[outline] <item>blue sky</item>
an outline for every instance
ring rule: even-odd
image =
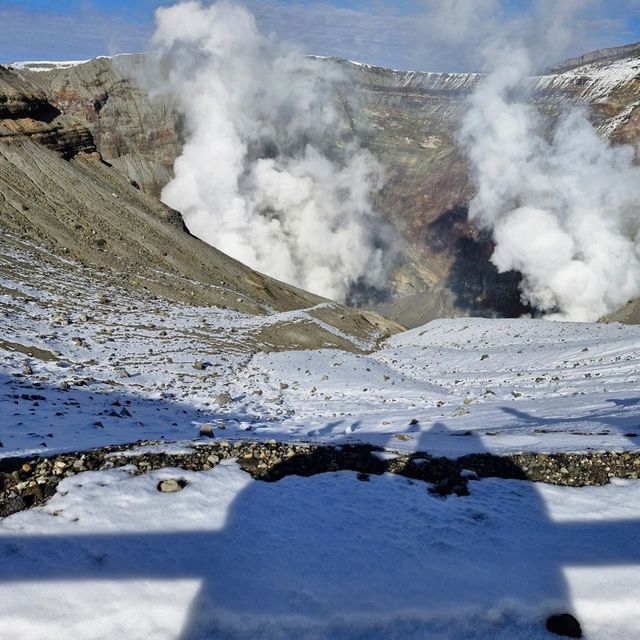
[[[244,4],[253,11],[263,31],[274,33],[280,38],[294,42],[306,53],[341,56],[400,69],[445,70],[472,69],[474,56],[469,46],[466,56],[459,55],[454,45],[436,42],[438,34],[431,29],[425,5],[447,8],[465,0],[382,0],[345,2],[341,0],[244,0]],[[91,58],[99,55],[148,50],[153,27],[154,10],[159,6],[174,4],[169,0],[0,0],[0,24],[6,25],[0,43],[0,62],[34,59],[66,60]],[[640,0],[555,0],[555,6],[579,2],[586,6],[570,43],[558,55],[562,57],[583,53],[592,49],[640,41]],[[502,4],[502,18],[528,15],[533,0],[466,0],[471,3]],[[480,24],[474,34],[481,32],[484,25]]]

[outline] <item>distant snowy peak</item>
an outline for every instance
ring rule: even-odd
[[[43,72],[67,69],[97,60],[111,60],[125,56],[136,56],[145,54],[126,53],[122,53],[111,56],[102,55],[92,59],[63,61],[18,61],[9,63],[8,66],[21,71],[36,72]]]
[[[569,59],[561,63],[548,67],[546,71],[551,74],[562,73],[587,65],[598,62],[603,63],[612,62],[623,58],[634,57],[640,57],[640,42],[627,45],[597,50],[588,53],[581,56]]]
[[[383,79],[383,82],[391,81],[398,87],[402,89],[411,88],[429,92],[466,93],[472,91],[485,74],[478,73],[407,71],[378,66],[338,57],[312,55],[307,57],[317,60],[325,61],[341,65],[348,70],[358,73],[370,74],[378,79]]]
[[[88,60],[62,61],[24,61],[12,62],[7,66],[23,71],[39,72],[70,68],[91,61],[87,59]]]

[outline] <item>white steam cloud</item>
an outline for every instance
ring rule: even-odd
[[[597,135],[582,109],[568,106],[550,131],[548,121],[529,103],[532,68],[532,49],[523,44],[505,43],[503,39],[486,43],[485,52],[493,69],[473,94],[463,124],[460,140],[467,150],[478,191],[470,206],[470,218],[482,227],[491,229],[496,247],[491,259],[499,271],[518,270],[523,274],[522,297],[550,318],[592,322],[640,294],[640,169],[634,163],[634,150],[626,146],[612,146]],[[557,43],[566,44],[570,36],[571,19],[588,3],[575,0],[570,3],[538,3],[546,6],[548,21],[537,22],[540,39],[532,38],[549,50]]]
[[[395,255],[393,236],[371,204],[371,195],[381,188],[384,174],[374,157],[354,141],[341,123],[332,86],[341,80],[339,67],[311,60],[259,33],[252,15],[244,8],[224,1],[208,6],[192,1],[157,10],[154,42],[167,56],[170,68],[168,89],[178,97],[185,117],[188,140],[174,167],[175,177],[162,191],[162,201],[181,212],[190,231],[205,241],[255,269],[318,294],[342,301],[358,290],[384,287]]]

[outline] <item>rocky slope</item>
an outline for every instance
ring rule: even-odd
[[[99,150],[105,148],[105,136],[94,137],[96,131],[89,118],[79,118],[77,113],[62,113],[61,103],[55,104],[31,80],[31,74],[0,67],[0,224],[4,256],[16,252],[17,259],[5,265],[8,274],[19,275],[21,283],[43,290],[47,275],[34,268],[34,262],[51,267],[53,260],[63,256],[71,272],[84,265],[107,278],[107,284],[124,293],[151,299],[154,295],[178,303],[216,306],[245,313],[267,316],[276,312],[315,308],[306,322],[307,332],[288,323],[273,327],[267,341],[272,348],[333,345],[345,348],[355,348],[347,336],[367,341],[397,328],[381,319],[333,305],[323,306],[323,300],[255,272],[185,232],[179,215],[139,189],[132,179],[105,160]],[[66,296],[82,298],[86,291],[70,289]],[[25,245],[31,245],[32,257],[24,256]]]
[[[165,96],[155,99],[148,97],[156,82],[155,58],[142,55],[125,55],[112,58],[102,57],[84,63],[58,66],[39,63],[20,65],[20,69],[41,91],[55,108],[85,124],[91,133],[97,148],[104,159],[130,178],[147,193],[157,198],[163,186],[171,179],[173,162],[181,150],[181,118],[173,102]]]
[[[456,145],[456,132],[466,99],[481,78],[478,74],[453,74],[402,72],[334,59],[319,59],[317,64],[338,64],[346,76],[338,97],[347,124],[384,165],[388,181],[376,201],[407,243],[406,259],[392,277],[389,300],[376,302],[375,308],[405,324],[414,326],[434,317],[471,314],[517,315],[525,311],[518,297],[518,273],[498,274],[489,260],[492,251],[491,240],[467,222],[466,206],[474,192],[464,157]],[[166,97],[150,99],[141,86],[154,87],[149,59],[142,56],[120,56],[112,59],[102,58],[78,65],[35,72],[27,65],[22,71],[59,112],[87,127],[101,156],[154,198],[171,175],[171,166],[182,145],[182,123],[174,104]],[[639,89],[640,47],[632,46],[596,52],[554,67],[536,79],[535,102],[552,117],[566,100],[586,105],[600,133],[614,141],[636,144],[640,131]]]
[[[499,275],[489,260],[492,250],[490,241],[467,222],[466,207],[474,192],[464,157],[456,145],[456,134],[467,97],[481,79],[480,75],[401,72],[341,61],[333,61],[343,66],[356,90],[348,94],[345,104],[354,128],[385,166],[388,181],[380,197],[379,206],[394,222],[409,243],[408,261],[397,273],[393,286],[395,295],[391,303],[377,307],[408,325],[420,324],[435,315],[499,313],[509,315],[523,311],[516,288],[519,277],[515,273]],[[541,110],[553,117],[566,101],[585,105],[600,134],[616,142],[637,144],[640,133],[640,47],[600,52],[568,63],[557,70],[532,79],[535,84],[534,100]]]

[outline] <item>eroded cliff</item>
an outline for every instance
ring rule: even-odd
[[[355,344],[366,345],[398,327],[384,319],[342,307],[259,274],[194,237],[185,230],[178,215],[141,190],[126,172],[106,161],[102,153],[104,137],[93,138],[96,123],[60,108],[63,102],[53,103],[23,72],[0,67],[0,89],[4,110],[0,112],[0,223],[5,251],[18,242],[32,243],[46,257],[46,251],[70,259],[69,268],[78,263],[100,270],[112,285],[147,296],[159,296],[167,300],[199,306],[213,305],[247,314],[268,315],[274,312],[306,310],[304,314],[275,322],[263,341],[265,349],[330,346],[353,349]],[[25,285],[42,289],[42,283],[29,280],[32,270],[24,269]]]
[[[337,89],[337,98],[346,124],[385,166],[386,185],[376,197],[376,203],[406,243],[405,257],[391,279],[386,299],[371,300],[373,307],[409,326],[440,316],[474,314],[518,315],[528,309],[520,302],[518,273],[499,274],[489,259],[493,249],[489,235],[468,223],[466,206],[475,193],[463,150],[455,142],[467,98],[483,77],[477,74],[453,74],[402,72],[335,59],[318,59],[318,64],[340,65],[345,80]],[[23,68],[38,96],[44,96],[61,115],[87,127],[101,156],[150,196],[157,198],[163,185],[171,178],[173,162],[181,150],[183,125],[174,101],[167,94],[153,97],[153,66],[145,55],[95,59],[84,64],[35,72]],[[640,47],[636,45],[598,52],[555,66],[533,80],[535,104],[553,119],[567,101],[584,105],[599,133],[614,142],[637,144],[640,133]]]

